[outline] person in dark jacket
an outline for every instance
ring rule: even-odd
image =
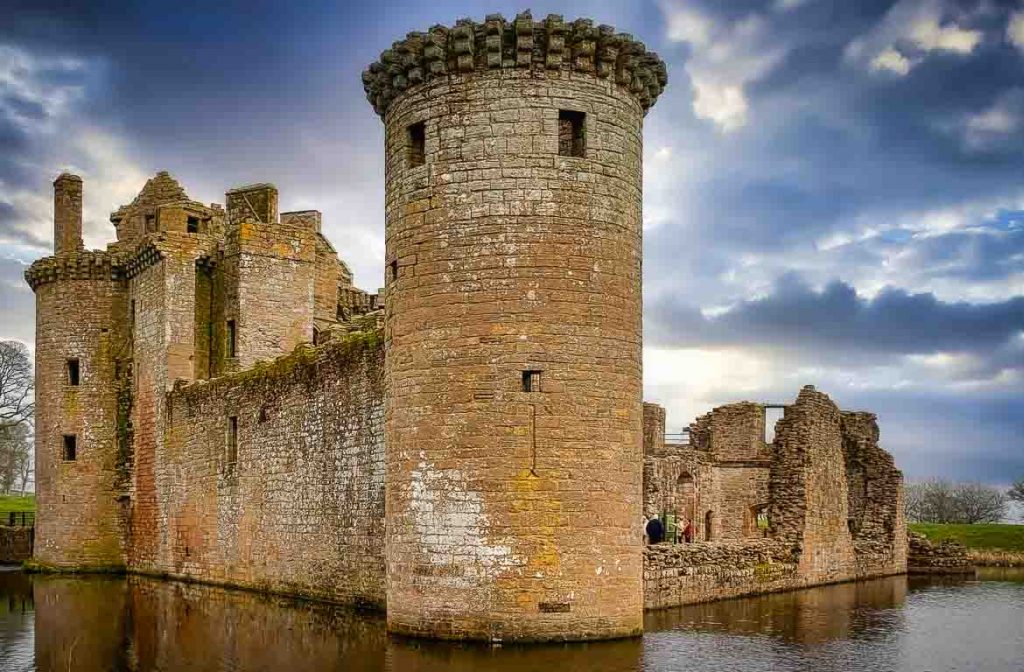
[[[661,543],[664,539],[664,526],[657,516],[653,516],[647,524],[646,531],[648,538],[650,544],[656,544]]]

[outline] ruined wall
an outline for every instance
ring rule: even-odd
[[[461,75],[431,78],[434,70],[418,71],[429,82],[392,92],[386,63],[374,64],[363,80],[386,125],[387,380],[389,628],[404,633],[475,639],[590,639],[637,634],[642,627],[641,564],[641,133],[646,76],[655,72],[638,67],[637,93],[594,74],[594,51],[570,62],[564,34],[569,27],[558,16],[537,24],[524,14],[514,27],[495,16],[488,20],[489,38],[470,23],[438,30],[425,59],[442,43]],[[559,154],[560,110],[586,114],[584,156]],[[501,43],[520,44],[521,69],[514,59],[504,68]],[[531,68],[535,40],[542,56],[557,59]],[[538,382],[526,390],[523,377],[538,371]],[[420,38],[410,37],[409,50],[424,49]],[[493,69],[472,57],[486,52]]]
[[[757,527],[756,512],[767,505],[771,453],[763,440],[764,409],[761,405],[745,402],[717,408],[691,424],[690,444],[659,444],[664,431],[664,410],[654,404],[645,404],[644,514],[648,516],[667,513],[677,517],[682,527],[690,520],[694,527],[694,539],[701,540],[751,539],[765,537],[765,531]]]
[[[644,593],[645,609],[656,609],[747,595],[791,589],[804,586],[804,582],[798,571],[798,562],[791,547],[784,543],[771,540],[728,541],[687,544],[662,544],[645,547]]]
[[[41,564],[68,567],[115,567],[124,565],[119,494],[115,369],[122,338],[117,317],[124,308],[125,294],[115,275],[112,256],[101,252],[80,252],[41,259],[32,265],[25,277],[36,292],[36,382],[35,467],[37,510],[35,557]],[[73,385],[69,378],[69,361],[74,358],[78,363],[78,385]],[[74,437],[73,455],[65,453],[65,437]]]
[[[33,528],[25,527],[9,527],[0,525],[0,564],[20,564],[30,558],[33,552]]]
[[[840,411],[827,395],[818,392],[811,386],[804,386],[795,403],[786,407],[782,418],[778,423],[775,443],[776,459],[772,462],[770,492],[771,499],[770,518],[773,536],[800,545],[800,572],[820,582],[844,580],[854,575],[855,567],[852,538],[848,526],[848,503]]]
[[[166,435],[150,466],[152,512],[145,540],[149,553],[137,553],[131,569],[380,607],[384,604],[383,529],[384,525],[383,366],[383,347],[374,333],[352,335],[317,348],[303,348],[266,366],[179,388],[167,399]]]
[[[878,446],[879,428],[874,414],[862,412],[843,412],[841,416],[844,460],[847,479],[848,511],[848,527],[852,534],[859,575],[902,572],[907,565],[907,537],[903,481],[902,474],[896,467],[892,456]]]

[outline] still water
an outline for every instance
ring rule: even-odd
[[[532,647],[459,645],[388,638],[380,616],[358,614],[325,605],[263,596],[251,593],[132,577],[52,577],[0,571],[0,669],[6,672],[53,671],[221,671],[392,670],[397,672],[491,670],[500,672],[667,671],[922,671],[1024,671],[1024,570],[987,571],[976,580],[890,578],[648,613],[644,638],[625,641]]]

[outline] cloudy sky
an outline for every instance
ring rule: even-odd
[[[1024,5],[934,0],[706,0],[530,2],[534,14],[585,15],[641,37],[669,64],[670,86],[645,121],[645,397],[666,405],[674,429],[713,405],[743,399],[778,403],[793,398],[802,384],[814,383],[846,408],[871,409],[880,415],[883,442],[910,478],[941,476],[1003,484],[1024,472]],[[25,265],[52,247],[52,179],[65,168],[85,177],[86,244],[100,248],[113,238],[108,213],[131,199],[151,173],[169,169],[198,201],[221,201],[227,187],[270,180],[280,188],[282,210],[316,208],[324,212],[326,232],[367,290],[381,285],[383,252],[382,127],[363,97],[359,73],[384,48],[409,31],[501,10],[509,18],[524,7],[499,0],[321,3],[235,2],[114,3],[102,0],[50,6],[47,0],[5,0],[0,33],[0,338],[33,339],[33,297],[21,279]]]

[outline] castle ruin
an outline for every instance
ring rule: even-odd
[[[391,632],[454,639],[541,641],[622,637],[640,634],[644,608],[900,572],[906,567],[900,474],[880,447],[873,415],[840,412],[826,396],[808,388],[786,409],[773,443],[764,441],[764,406],[748,404],[718,409],[693,425],[689,445],[665,444],[663,411],[642,401],[641,360],[642,121],[668,81],[664,62],[629,35],[552,15],[538,22],[525,12],[509,22],[498,15],[407,35],[362,74],[367,97],[385,124],[385,283],[378,295],[361,291],[325,236],[317,211],[278,213],[278,190],[264,183],[229,190],[224,205],[195,203],[168,173],[156,174],[133,201],[110,215],[118,239],[101,252],[82,249],[82,179],[64,173],[55,181],[55,250],[25,272],[37,299],[37,528],[34,557],[40,567],[74,571],[115,570],[182,578],[385,609]],[[643,547],[644,512],[696,519],[704,541]]]

